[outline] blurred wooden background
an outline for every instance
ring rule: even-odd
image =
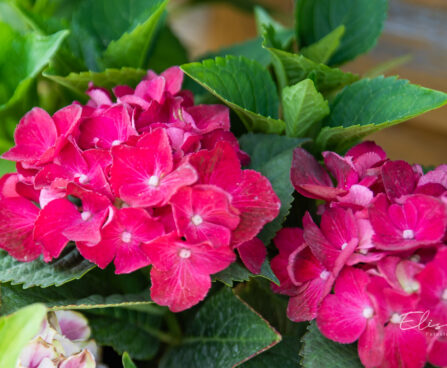
[[[343,69],[359,73],[363,73],[375,66],[388,60],[405,55],[411,55],[411,60],[404,65],[388,72],[389,75],[398,75],[402,78],[408,79],[413,83],[447,92],[447,0],[390,0],[389,16],[377,47],[368,54],[343,67]],[[255,22],[252,14],[240,10],[233,6],[218,3],[206,4],[173,12],[170,21],[177,34],[190,49],[192,57],[252,38],[256,36]],[[447,106],[402,124],[375,134],[370,137],[382,145],[392,159],[405,159],[411,162],[418,162],[425,165],[436,165],[447,161]],[[293,0],[264,0],[263,4],[274,11],[274,17],[288,26],[292,26],[293,8]]]

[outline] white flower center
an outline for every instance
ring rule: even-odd
[[[322,271],[320,274],[320,278],[324,280],[328,279],[328,278],[330,274],[330,272],[326,270]]]
[[[367,255],[368,253],[368,249],[361,249],[360,248],[359,253],[363,255]]]
[[[86,184],[89,180],[88,176],[84,174],[77,174],[76,177],[77,177],[80,184]]]
[[[404,289],[407,293],[411,293],[418,292],[420,288],[420,283],[415,280],[410,280],[408,284],[408,285],[405,286]]]
[[[117,146],[121,144],[121,141],[119,140],[114,140],[111,145],[113,146]]]
[[[410,229],[406,229],[408,230],[404,230],[402,234],[403,239],[409,240],[414,239],[414,231]]]
[[[81,217],[83,221],[87,221],[92,215],[90,211],[85,211],[81,213]]]
[[[390,322],[394,324],[398,324],[401,323],[401,318],[400,314],[396,313],[394,313],[391,318],[390,321]]]
[[[195,226],[198,226],[202,224],[203,223],[203,219],[200,215],[196,214],[197,215],[192,216],[191,221]]]
[[[121,238],[122,242],[126,243],[130,243],[132,238],[132,234],[130,232],[124,231],[123,233],[122,231]]]
[[[346,248],[348,246],[348,242],[347,244],[346,242],[342,244],[341,247],[342,250]]]
[[[447,301],[447,289],[445,289],[442,294],[442,300]]]
[[[179,251],[179,257],[186,259],[190,257],[191,255],[191,251],[188,249],[187,249],[184,248]]]
[[[421,261],[421,259],[420,255],[413,255],[410,259],[411,261],[416,262],[416,263]]]
[[[156,187],[158,186],[160,181],[158,176],[157,176],[154,175],[150,177],[148,181],[148,185],[152,187]]]
[[[94,137],[93,139],[93,143],[96,145],[99,141],[99,138],[98,137]]]
[[[369,319],[373,317],[374,313],[374,311],[372,307],[366,307],[365,309],[364,307],[362,314],[364,318]]]

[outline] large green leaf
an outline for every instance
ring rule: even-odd
[[[60,257],[50,263],[46,263],[39,259],[31,262],[20,262],[11,257],[3,250],[0,251],[0,282],[11,282],[13,285],[22,284],[24,288],[29,288],[34,286],[47,287],[54,285],[59,286],[73,280],[80,278],[96,266],[86,260],[78,253],[76,249],[71,249],[66,252]]]
[[[181,344],[170,349],[163,357],[160,364],[161,368],[181,367],[186,368],[207,368],[211,367],[218,368],[225,368],[235,366],[266,349],[270,348],[279,342],[281,338],[279,334],[268,325],[263,319],[232,293],[231,289],[225,288],[216,294],[208,298],[193,318],[189,320]]]
[[[267,133],[281,133],[284,129],[284,121],[278,120],[279,100],[275,85],[268,71],[255,61],[242,57],[226,56],[225,58],[219,57],[213,59],[183,65],[182,68],[187,75],[200,84],[234,110],[244,123],[248,130]]]
[[[330,113],[328,103],[320,93],[316,89],[313,81],[308,78],[292,86],[284,88],[282,95],[283,109],[284,119],[286,123],[286,134],[290,137],[313,137],[318,133],[321,120]]]
[[[313,44],[327,35],[340,25],[346,26],[346,32],[339,47],[330,60],[330,64],[340,64],[353,59],[357,56],[371,49],[375,44],[381,32],[386,17],[387,7],[387,0],[297,0],[296,10],[297,36],[301,46],[308,46]]]
[[[1,284],[1,314],[6,314],[11,313],[29,304],[36,303],[44,303],[50,310],[71,309],[81,309],[85,310],[95,308],[126,307],[135,307],[140,306],[151,307],[152,301],[150,300],[149,289],[146,284],[145,277],[141,281],[137,280],[137,284],[134,288],[135,280],[135,275],[128,275],[118,276],[99,270],[91,271],[81,279],[73,281],[58,287],[54,287],[42,288],[36,287],[24,289],[20,286],[15,286],[8,284]]]
[[[363,367],[358,356],[356,345],[342,344],[337,343],[325,338],[320,332],[313,321],[308,327],[308,331],[303,338],[303,346],[300,353],[303,358],[302,363],[302,368],[319,368],[323,367],[328,368],[361,368]]]
[[[411,84],[406,80],[401,80],[396,77],[385,78],[381,76],[374,79],[364,79],[345,88],[335,99],[331,105],[331,112],[324,124],[325,126],[317,138],[317,146],[320,150],[327,149],[342,151],[348,148],[358,140],[371,133],[407,120],[431,110],[441,107],[447,103],[447,94]]]
[[[358,76],[350,73],[346,73],[336,68],[332,68],[325,65],[317,63],[309,59],[302,55],[294,54],[273,48],[267,48],[281,63],[288,85],[293,85],[305,79],[312,79],[320,92],[327,93],[341,88],[358,80]]]
[[[159,330],[162,320],[162,316],[160,315],[133,310],[126,308],[110,308],[106,309],[92,309],[85,312],[92,330],[92,335],[98,344],[113,347],[120,355],[126,351],[135,359],[150,359],[157,353],[160,343],[158,334],[163,334]]]
[[[145,1],[147,7],[151,7],[152,11],[150,15],[144,23],[140,24],[128,33],[124,33],[118,40],[110,42],[103,55],[103,60],[106,67],[113,67],[130,66],[138,68],[144,67],[147,59],[147,54],[162,15],[165,9],[168,0],[164,0],[163,3],[157,0],[151,2],[154,3],[148,6],[148,1]],[[165,44],[165,48],[170,46]]]
[[[256,170],[260,172],[269,179],[275,192],[281,200],[281,208],[278,217],[264,227],[259,236],[264,243],[268,244],[278,231],[289,212],[293,198],[292,194],[294,190],[290,180],[290,171],[293,149],[309,140],[275,135],[257,134],[249,133],[240,138],[241,148],[251,156],[251,162],[249,168]]]
[[[34,33],[30,33],[22,35],[15,31],[5,23],[0,23],[0,114],[13,106],[23,100],[25,95],[35,78],[44,66],[48,64],[51,58],[57,51],[61,43],[68,33],[67,31],[61,31],[49,36],[44,36]]]
[[[26,305],[38,302],[43,303],[51,310],[67,310],[71,309],[84,310],[99,308],[124,307],[144,306],[152,304],[149,294],[149,290],[145,292],[133,294],[120,294],[100,295],[101,290],[88,290],[82,289],[87,283],[78,284],[74,282],[61,287],[52,287],[45,289],[37,288],[23,289],[19,286],[12,286],[5,284],[1,285],[2,295],[2,301],[1,314],[7,314],[13,312]]]
[[[90,70],[99,71],[108,65],[119,66],[133,66],[142,67],[146,59],[148,50],[154,31],[162,12],[159,10],[165,6],[165,0],[84,0],[73,15],[72,32],[69,40],[73,52],[84,61]],[[105,51],[106,58],[102,60],[102,55]]]
[[[11,315],[0,317],[0,367],[5,368],[16,368],[18,359],[22,350],[33,337],[38,333],[47,311],[44,305],[38,304],[33,304]]]
[[[326,64],[338,48],[345,31],[344,25],[340,25],[324,37],[315,43],[307,47],[302,48],[300,51],[304,56],[317,63],[321,63]]]
[[[66,76],[61,76],[54,74],[54,71],[48,69],[44,71],[43,75],[57,83],[62,85],[82,96],[85,96],[85,92],[88,88],[88,85],[91,81],[96,86],[107,88],[112,88],[118,85],[129,85],[133,87],[137,85],[146,74],[146,71],[142,69],[137,69],[124,67],[120,69],[107,69],[102,72],[95,72],[89,71],[77,73],[71,73]]]

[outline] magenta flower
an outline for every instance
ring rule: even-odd
[[[377,248],[391,251],[404,250],[437,243],[443,238],[446,228],[447,217],[445,205],[439,200],[433,197],[422,195],[414,195],[406,197],[402,204],[393,204],[389,205],[384,195],[380,194],[369,211],[370,220],[375,233],[373,240]]]
[[[338,274],[354,251],[359,243],[357,223],[351,210],[345,210],[341,208],[333,208],[327,210],[323,215],[321,221],[320,228],[314,223],[309,213],[306,214],[303,220],[304,232],[304,239],[317,259],[323,264],[326,269],[336,275]]]
[[[192,187],[185,187],[180,190],[172,197],[170,202],[172,206],[174,217],[179,236],[185,236],[188,241],[194,243],[208,241],[216,247],[230,245],[232,231],[236,229],[239,223],[239,211],[231,205],[231,197],[228,193],[216,186],[208,185],[197,185]]]
[[[262,266],[266,259],[267,255],[267,250],[263,242],[258,238],[254,238],[239,245],[237,249],[240,257],[242,261],[249,271],[255,274],[260,274]]]
[[[322,302],[317,318],[317,324],[323,335],[330,339],[340,343],[352,343],[358,340],[358,349],[360,358],[363,364],[367,367],[373,367],[380,366],[383,359],[384,352],[383,337],[383,326],[379,318],[377,303],[371,295],[367,292],[367,288],[372,279],[363,271],[353,268],[345,268],[340,274],[335,284],[334,290],[335,294],[328,295]]]
[[[224,269],[235,260],[235,253],[227,246],[215,247],[208,242],[196,243],[183,242],[174,232],[142,245],[142,248],[149,258],[153,266],[151,272],[152,285],[151,290],[151,297],[157,304],[169,306],[171,311],[178,312],[188,308],[202,300],[206,295],[211,285],[210,275]]]
[[[101,268],[105,268],[113,259],[115,265],[116,273],[129,273],[150,264],[150,260],[142,249],[143,243],[146,243],[160,236],[164,233],[163,225],[152,218],[145,210],[136,208],[123,208],[116,211],[111,221],[102,228],[101,233],[101,240],[98,244],[93,244],[86,242],[78,242],[77,245],[80,252],[85,258],[97,264]]]
[[[81,113],[82,109],[79,105],[73,104],[62,109],[55,113],[53,117],[49,116],[47,112],[39,108],[35,108],[25,115],[20,122],[14,134],[16,145],[1,156],[5,159],[15,161],[20,161],[27,166],[36,167],[51,161],[59,152],[63,147],[67,141],[68,136],[76,129],[80,121]]]
[[[382,166],[381,175],[386,194],[391,201],[399,200],[403,196],[413,194],[416,188],[419,177],[418,173],[405,161],[388,161]]]
[[[421,289],[419,307],[422,310],[430,310],[430,317],[436,324],[443,325],[447,325],[447,248],[443,248],[438,250],[437,254],[433,261],[429,262],[421,272],[416,277],[420,284]],[[447,328],[444,327],[443,331],[446,332]]]
[[[290,255],[288,269],[292,282],[296,287],[296,291],[289,301],[287,311],[288,318],[295,322],[308,321],[315,319],[321,302],[331,290],[335,279],[334,274],[326,269],[313,254],[310,248],[307,246],[303,248],[299,248]]]
[[[197,179],[197,174],[193,167],[186,162],[175,168],[173,160],[172,151],[167,134],[163,129],[158,129],[141,137],[136,147],[125,146],[125,145],[114,147],[112,151],[113,163],[111,169],[111,184],[116,195],[126,202],[135,207],[164,206],[172,196],[180,188],[194,183]]]
[[[296,294],[296,285],[293,281],[289,273],[289,264],[293,263],[293,259],[290,259],[292,254],[299,249],[301,249],[306,246],[303,236],[303,230],[299,228],[282,228],[276,235],[273,241],[280,253],[271,260],[271,267],[280,282],[279,286],[272,283],[271,286],[274,292],[291,296]]]
[[[256,236],[265,224],[273,220],[278,214],[281,203],[273,190],[269,181],[259,173],[253,170],[241,170],[241,165],[236,153],[230,144],[223,142],[218,142],[213,150],[209,151],[203,150],[190,156],[189,161],[197,171],[199,177],[198,183],[218,186],[231,195],[231,205],[240,212],[240,221],[238,227],[233,231],[231,244],[235,247],[243,243],[252,239]]]

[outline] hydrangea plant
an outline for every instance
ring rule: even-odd
[[[447,365],[447,249],[445,245],[447,222],[447,165],[429,169],[391,158],[374,141],[361,141],[372,133],[447,104],[447,94],[418,86],[400,78],[377,75],[373,69],[366,78],[338,67],[373,48],[381,32],[387,11],[387,0],[296,0],[295,29],[286,28],[250,0],[241,6],[255,13],[259,37],[192,61],[166,20],[168,0],[11,0],[0,2],[0,147],[2,151],[0,190],[0,364],[1,368],[187,367],[317,367],[418,368]]]

